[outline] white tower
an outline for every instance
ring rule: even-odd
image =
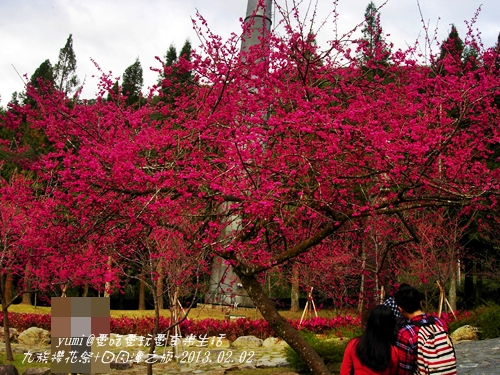
[[[206,296],[206,303],[214,304],[233,305],[248,307],[255,306],[242,287],[238,278],[233,271],[231,266],[225,264],[225,261],[221,257],[216,257],[213,262],[210,282],[208,292]],[[241,49],[243,51],[261,42],[258,37],[265,31],[269,32],[271,27],[271,18],[272,0],[248,0],[246,15],[244,22],[251,28],[249,35],[245,35],[242,42]],[[225,230],[229,232],[237,230],[240,222],[239,218],[231,218],[231,223]]]

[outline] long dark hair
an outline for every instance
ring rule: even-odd
[[[383,371],[389,366],[391,359],[391,345],[393,341],[393,334],[396,321],[393,313],[390,307],[383,305],[377,305],[372,310],[368,318],[364,333],[360,337],[356,347],[356,354],[361,363],[366,366],[375,371]]]

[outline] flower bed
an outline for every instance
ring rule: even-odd
[[[264,339],[268,337],[277,336],[272,329],[264,319],[249,319],[242,318],[228,321],[213,319],[196,320],[186,319],[179,325],[183,336],[193,335],[198,337],[206,335],[207,337],[223,335],[230,340],[236,339],[237,337],[251,335]],[[360,318],[346,315],[329,318],[316,317],[303,321],[300,325],[298,320],[289,320],[293,327],[299,330],[306,330],[318,334],[326,334],[335,330],[341,335],[342,330],[361,326]],[[118,334],[127,335],[132,333],[143,336],[152,335],[154,324],[154,317],[144,317],[138,318],[121,317],[110,319],[110,332]],[[51,314],[46,314],[9,313],[9,320],[11,327],[21,331],[34,326],[48,330],[51,330]],[[159,326],[159,332],[163,333],[170,324],[170,318],[160,317]],[[443,314],[441,318],[449,324],[455,317],[451,314]],[[466,314],[456,314],[459,318]]]
[[[252,335],[262,339],[269,337],[276,336],[272,329],[264,319],[251,319],[239,318],[239,319],[227,321],[215,319],[193,320],[187,319],[180,323],[180,328],[183,336],[191,335],[200,336],[206,335],[207,337],[214,336],[223,335],[230,340],[234,340],[238,337],[243,336]],[[339,316],[332,318],[315,318],[304,320],[301,325],[297,319],[288,321],[297,329],[302,330],[307,330],[319,334],[327,333],[335,329],[343,327],[356,326],[360,326],[360,321],[358,317],[346,316]],[[153,333],[154,319],[153,317],[132,318],[126,317],[110,318],[110,331],[114,333],[125,335],[132,333],[143,336]],[[51,329],[51,314],[40,314],[12,313],[9,314],[9,320],[11,327],[21,331],[34,326],[48,330]],[[170,319],[165,317],[160,317],[159,326],[159,332],[164,332],[166,328],[170,326]]]
[[[15,328],[20,331],[23,331],[31,327],[38,327],[47,330],[51,331],[51,314],[37,314],[17,313],[9,312],[8,316],[10,328]],[[3,326],[3,318],[0,322],[0,326]],[[3,313],[0,311],[0,317],[3,317]]]

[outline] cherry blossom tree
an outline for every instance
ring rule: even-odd
[[[12,296],[12,284],[8,282],[8,278],[19,275],[24,269],[24,261],[29,255],[28,247],[24,241],[30,226],[30,217],[26,210],[26,203],[31,201],[30,190],[25,180],[21,178],[13,181],[12,184],[3,184],[0,187],[0,238],[1,242],[0,257],[0,299],[3,316],[4,340],[6,347],[6,358],[9,362],[14,360],[10,339],[8,315],[8,309],[14,300],[18,297],[23,294],[23,289],[17,296]]]
[[[187,220],[194,228],[190,238],[193,258],[206,250],[229,263],[257,307],[276,333],[289,343],[317,375],[329,373],[321,359],[279,313],[263,289],[260,274],[307,254],[311,260],[340,256],[355,257],[351,249],[341,248],[352,230],[373,217],[408,229],[404,213],[424,208],[448,207],[481,209],[493,206],[500,187],[499,171],[488,163],[500,139],[498,109],[494,101],[499,93],[500,78],[495,68],[496,52],[483,49],[473,72],[450,59],[443,60],[448,72],[460,65],[461,75],[438,75],[430,61],[420,61],[414,49],[393,52],[382,76],[367,74],[357,52],[342,38],[331,41],[329,50],[323,52],[311,41],[311,33],[288,22],[284,36],[270,33],[266,44],[239,52],[239,38],[235,34],[226,42],[202,29],[206,41],[202,53],[193,51],[190,61],[182,61],[193,75],[194,87],[176,98],[175,106],[163,101],[152,101],[157,90],[152,88],[147,104],[136,109],[102,99],[111,89],[113,80],[104,74],[100,94],[95,102],[69,105],[65,96],[54,93],[42,96],[33,91],[30,96],[37,99],[37,112],[23,112],[30,126],[42,129],[54,145],[54,151],[33,163],[33,170],[44,178],[57,180],[57,207],[65,209],[74,224],[67,223],[82,241],[95,234],[103,243],[118,244],[117,251],[127,251],[126,243],[146,225],[154,231],[174,228]],[[387,247],[388,251],[397,252],[399,247]]]
[[[407,219],[415,225],[416,240],[402,247],[400,254],[395,254],[397,266],[394,271],[404,280],[411,283],[419,283],[423,286],[425,294],[439,295],[441,287],[449,289],[449,302],[453,309],[456,310],[456,291],[459,262],[463,257],[463,247],[461,243],[464,235],[472,219],[466,220],[450,210],[440,209],[422,210],[411,213],[414,217]]]

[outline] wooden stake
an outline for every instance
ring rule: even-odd
[[[443,304],[444,302],[444,289],[441,285],[439,281],[440,280],[436,281],[438,287],[440,291],[439,303],[438,316],[439,317],[441,317]]]
[[[305,314],[306,314],[306,310],[308,313],[308,318],[310,318],[312,314],[311,313],[311,305],[316,317],[318,317],[314,301],[312,294],[313,290],[313,288],[312,286],[310,290],[308,293],[308,298],[303,312],[299,323],[300,326],[302,322]]]

